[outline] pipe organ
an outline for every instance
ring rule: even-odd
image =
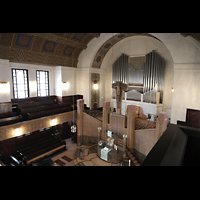
[[[156,103],[156,96],[157,92],[160,92],[160,103],[162,103],[163,99],[164,80],[165,70],[165,61],[159,54],[153,51],[145,55],[134,57],[135,56],[130,56],[123,54],[114,62],[113,66],[112,79],[113,83],[117,81],[122,81],[128,84],[128,90],[124,90],[127,94],[127,100],[132,100],[141,101],[141,94],[143,94],[143,102]],[[115,98],[115,91],[113,91],[112,97]],[[125,97],[125,92],[124,95]]]

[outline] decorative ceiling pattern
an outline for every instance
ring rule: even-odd
[[[108,40],[101,46],[96,54],[94,59],[93,62],[92,67],[95,68],[100,68],[103,60],[107,53],[115,44],[123,39],[133,36],[139,36],[137,35],[144,36],[148,36],[156,39],[160,41],[159,39],[147,33],[120,33],[116,35],[115,35]],[[190,36],[197,40],[199,43],[200,41],[200,33],[180,33],[181,35],[185,37]]]
[[[35,64],[39,64],[55,66],[60,66],[77,67],[78,58],[82,50],[86,49],[89,42],[94,38],[100,36],[100,33],[0,33],[0,59],[6,59],[12,62],[17,62]],[[101,46],[96,55],[94,59],[92,67],[95,68],[100,68],[102,63],[103,59],[111,47],[121,40],[128,37],[138,35],[147,35],[153,38],[153,36],[146,33],[120,33],[112,37]],[[200,33],[179,33],[184,37],[190,36],[200,42]]]
[[[116,45],[115,44],[123,39],[133,36],[139,36],[137,35],[143,36],[147,36],[152,37],[158,40],[158,39],[151,35],[147,33],[120,33],[116,35],[115,35],[105,42],[100,48],[96,54],[95,57],[93,61],[92,67],[95,68],[100,68],[103,60],[105,56],[112,46]]]
[[[12,62],[18,62],[36,64],[40,64],[56,66],[60,66],[77,67],[78,60],[79,54],[80,56],[81,51],[87,48],[87,44],[94,38],[100,36],[100,33],[0,33],[0,59],[7,59]]]

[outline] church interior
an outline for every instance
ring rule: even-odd
[[[0,166],[189,166],[200,165],[200,111],[199,92],[200,84],[199,80],[200,74],[200,33],[0,33]]]

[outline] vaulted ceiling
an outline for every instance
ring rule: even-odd
[[[0,59],[7,59],[12,62],[17,62],[37,64],[41,64],[57,66],[63,66],[76,67],[77,65],[79,55],[81,51],[87,48],[87,45],[93,38],[101,36],[99,33],[0,33]]]
[[[77,67],[78,58],[82,50],[86,49],[89,42],[94,38],[100,36],[100,33],[0,33],[0,59],[6,59],[12,62],[19,62],[24,63],[39,64],[56,66],[60,66]],[[105,48],[100,48],[94,60],[94,67],[99,68],[99,63],[101,63],[101,58],[103,58],[110,47],[120,40],[133,35],[138,35],[133,33],[126,33],[124,34],[120,34],[116,36],[111,40],[106,42]],[[179,33],[184,37],[190,36],[200,42],[200,33]],[[147,34],[141,34],[142,35],[149,35]]]

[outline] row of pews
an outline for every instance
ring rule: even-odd
[[[21,136],[2,141],[0,143],[0,154],[2,155],[2,159],[0,156],[0,161],[8,165],[15,166],[19,166],[34,165],[37,161],[57,152],[60,151],[66,150],[66,145],[63,136],[65,132],[70,130],[67,123],[65,123],[56,126],[34,132]],[[52,96],[44,97],[34,97],[22,99],[11,99],[11,102],[4,103],[0,103],[0,127],[11,124],[43,117],[53,115],[60,113],[71,111],[77,109],[76,104],[77,99],[81,99],[84,97],[82,95],[78,95],[61,97],[56,96]]]
[[[71,111],[76,108],[76,103],[77,99],[81,99],[84,97],[81,95],[68,96],[60,97],[53,95],[54,96],[44,97],[35,97],[23,99],[11,99],[13,105],[14,103],[15,107],[15,111],[17,115],[21,115],[22,116],[22,120],[29,120],[51,115],[60,113],[65,112]]]
[[[35,161],[36,161],[39,159],[60,151],[62,150],[66,150],[66,146],[65,141],[55,134],[48,134],[46,135],[41,137],[37,139],[24,143],[21,144],[16,147],[16,151],[11,155],[9,155],[10,159],[9,165],[20,166],[22,166],[33,165]]]

